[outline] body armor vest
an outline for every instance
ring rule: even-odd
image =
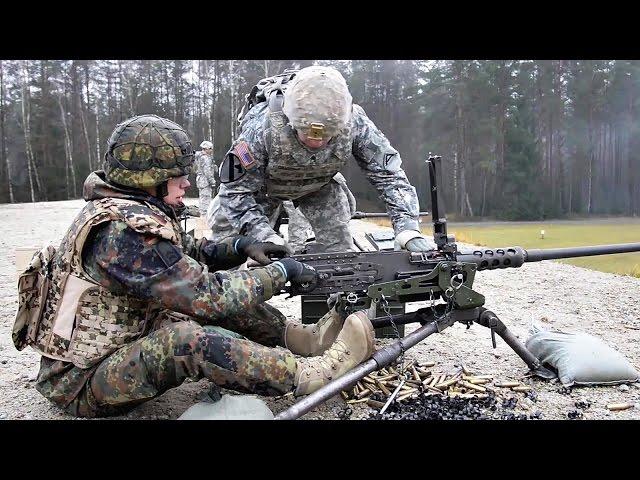
[[[269,149],[269,162],[266,169],[267,181],[267,195],[284,200],[294,200],[319,190],[330,181],[335,174],[339,172],[346,163],[352,153],[352,142],[349,125],[323,149],[316,153],[308,151],[299,145],[292,128],[286,124],[286,116],[281,112],[270,112],[267,145]]]
[[[36,330],[34,336],[26,342],[44,356],[73,363],[80,368],[88,368],[124,345],[136,339],[148,330],[161,308],[158,303],[128,295],[117,295],[95,282],[85,271],[82,264],[82,250],[88,235],[92,228],[104,222],[113,221],[122,221],[137,232],[160,236],[182,249],[182,231],[179,224],[155,206],[138,201],[112,198],[105,198],[87,203],[75,219],[49,265],[50,284]],[[150,210],[141,216],[139,208],[142,204]],[[127,206],[136,206],[136,214],[126,210]]]

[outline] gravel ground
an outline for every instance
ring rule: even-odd
[[[597,336],[622,353],[637,369],[640,365],[640,279],[604,273],[548,261],[524,265],[519,269],[479,272],[473,287],[487,298],[486,307],[494,311],[522,341],[526,340],[530,323],[536,321],[550,327],[585,332]],[[540,413],[542,419],[568,419],[577,411],[586,419],[640,419],[640,384],[606,387],[578,387],[567,391],[559,383],[526,378],[527,367],[499,338],[496,350],[492,349],[489,330],[477,325],[467,330],[464,325],[458,324],[428,339],[407,352],[407,357],[425,361],[435,361],[434,373],[445,373],[462,364],[477,374],[493,374],[498,380],[522,380],[532,386],[534,395],[511,392],[506,396],[515,398],[515,413]],[[11,330],[17,305],[15,260],[14,251],[18,246],[41,245],[49,241],[59,241],[84,201],[73,201],[0,205],[0,221],[5,229],[0,239],[0,248],[6,253],[0,260],[0,419],[72,419],[33,389],[40,357],[30,348],[18,353],[11,342]],[[208,389],[208,381],[197,382],[188,382],[137,408],[122,418],[141,419],[176,419]],[[344,416],[346,405],[338,395],[302,418],[309,419],[337,419]],[[300,298],[287,299],[282,296],[269,300],[290,318],[297,318],[300,311]],[[295,403],[290,395],[276,398],[263,398],[275,414]],[[351,420],[365,418],[375,411],[359,404],[352,406]],[[636,408],[615,412],[608,411],[605,405],[615,402],[635,402]],[[360,221],[352,221],[354,231],[385,229]],[[423,306],[418,302],[407,306],[407,312]],[[406,333],[417,327],[408,325]],[[195,199],[189,199],[188,203],[195,204]],[[381,344],[389,340],[377,340]]]

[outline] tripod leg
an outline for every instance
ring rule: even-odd
[[[516,337],[493,312],[482,308],[481,313],[474,322],[491,329],[501,337],[507,344],[527,365],[535,375],[545,379],[551,379],[556,377],[555,373],[541,365],[539,359],[532,354]]]

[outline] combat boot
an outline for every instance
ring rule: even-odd
[[[328,383],[332,380],[341,376],[361,363],[372,355],[374,351],[374,329],[365,311],[359,311],[350,315],[345,319],[343,327],[331,347],[321,356],[298,360],[298,366],[294,382],[295,388],[294,395],[299,396],[310,394]]]
[[[346,316],[344,313],[339,313],[335,307],[334,307],[321,318],[317,323],[304,325],[298,322],[287,322],[284,334],[284,344],[292,353],[308,357],[321,355],[333,344],[341,330]]]

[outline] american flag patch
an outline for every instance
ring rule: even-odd
[[[246,142],[239,142],[235,147],[233,151],[234,153],[239,159],[244,168],[247,169],[253,168],[256,164],[256,162],[249,150]]]

